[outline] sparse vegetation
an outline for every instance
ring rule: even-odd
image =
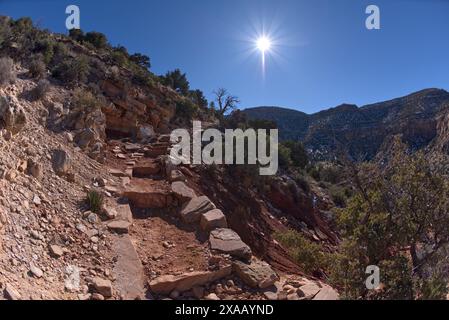
[[[275,239],[288,249],[293,259],[309,274],[327,269],[330,261],[330,254],[325,252],[320,245],[307,239],[301,234],[294,230],[290,230],[286,232],[278,232],[274,235]]]
[[[13,69],[13,61],[12,59],[7,57],[2,57],[4,58],[0,58],[0,85],[3,86],[8,84],[14,81],[16,76]]]
[[[76,59],[71,59],[67,58],[57,65],[55,67],[52,72],[53,77],[59,80],[63,83],[70,86],[74,86],[78,83],[86,82],[88,76],[90,72],[89,59],[85,56],[80,56]]]
[[[40,79],[44,77],[46,72],[46,64],[45,64],[43,56],[40,54],[36,55],[35,55],[30,63],[29,70],[30,76],[36,79]]]
[[[343,288],[347,297],[367,299],[415,299],[444,298],[447,293],[447,286],[441,286],[442,278],[447,285],[448,275],[440,266],[446,257],[445,248],[449,242],[449,184],[442,174],[434,170],[421,152],[408,156],[405,146],[397,139],[394,145],[390,162],[382,167],[372,164],[364,164],[354,169],[353,176],[355,180],[356,194],[349,200],[346,208],[337,210],[338,223],[344,240],[340,247],[339,262],[334,264],[335,268],[332,273],[334,282]],[[381,269],[384,288],[375,292],[367,290],[364,283],[365,276],[364,271],[368,265],[378,265]]]
[[[178,69],[173,70],[175,71],[170,71],[165,74],[165,76],[161,76],[160,78],[162,83],[167,86],[171,87],[173,89],[177,92],[183,95],[188,95],[190,86],[185,73],[183,73]]]
[[[40,100],[44,98],[46,96],[50,89],[50,83],[49,81],[45,79],[40,79],[35,88],[31,91],[33,101],[34,100]]]
[[[216,100],[218,107],[217,111],[219,116],[222,117],[227,114],[230,113],[235,110],[240,102],[239,98],[230,94],[229,94],[227,90],[223,88],[219,88],[214,92],[216,99]]]
[[[198,106],[196,105],[191,101],[187,99],[177,102],[176,107],[176,116],[182,119],[191,120],[198,112]]]
[[[78,88],[74,92],[73,96],[72,103],[75,109],[82,109],[86,111],[84,112],[90,112],[95,110],[101,108],[101,106],[105,104],[104,97],[95,95],[91,92],[90,91]]]
[[[104,196],[99,192],[95,190],[89,190],[86,196],[86,201],[89,207],[89,210],[97,214],[101,212],[103,204],[104,198]]]

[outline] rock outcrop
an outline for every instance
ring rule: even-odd
[[[441,129],[438,120],[440,113],[449,103],[449,93],[439,89],[427,89],[404,97],[361,107],[346,104],[310,115],[298,111],[272,107],[265,107],[248,109],[243,112],[251,119],[263,119],[275,121],[279,127],[281,139],[289,139],[302,141],[307,149],[311,150],[315,158],[330,160],[343,149],[355,160],[370,160],[375,156],[385,141],[395,135],[400,134],[404,142],[415,150],[424,148],[437,138]]]

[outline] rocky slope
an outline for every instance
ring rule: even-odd
[[[322,208],[313,204],[312,196],[290,188],[286,177],[275,177],[265,198],[250,188],[227,181],[223,173],[210,177],[203,166],[174,167],[169,160],[170,143],[168,134],[176,125],[175,103],[181,98],[175,91],[160,85],[148,87],[130,84],[127,69],[114,68],[115,80],[105,74],[96,80],[101,95],[100,106],[91,108],[87,100],[77,104],[77,88],[68,88],[51,79],[49,91],[42,100],[32,99],[30,94],[37,84],[24,64],[17,60],[14,65],[15,81],[0,88],[0,286],[0,299],[165,299],[281,299],[290,300],[313,299],[338,299],[338,293],[320,280],[304,275],[282,247],[272,237],[273,232],[295,227],[316,240],[330,245],[335,242],[335,237],[320,217]],[[108,68],[114,67],[84,47],[70,41],[73,52],[82,52]],[[86,203],[86,195],[94,192],[105,199],[97,212]]]
[[[338,150],[342,148],[355,160],[369,160],[375,156],[385,141],[394,135],[400,134],[405,142],[414,149],[421,149],[435,144],[440,148],[445,149],[447,136],[445,121],[449,104],[449,93],[439,89],[427,89],[404,97],[361,107],[345,104],[332,109],[309,115],[296,111],[273,107],[266,107],[247,109],[243,112],[251,119],[265,119],[275,121],[279,126],[281,138],[286,139],[300,140],[319,159],[332,159]]]

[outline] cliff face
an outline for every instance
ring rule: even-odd
[[[339,149],[343,148],[354,160],[368,160],[373,158],[386,139],[394,135],[400,134],[408,145],[415,150],[427,147],[432,141],[444,139],[445,133],[447,137],[447,107],[449,103],[449,93],[443,90],[435,89],[428,89],[400,98],[361,107],[346,104],[311,115],[275,107],[248,109],[244,111],[250,119],[266,119],[274,121],[279,125],[281,139],[296,139],[302,141],[317,159],[331,159]],[[444,149],[444,141],[437,144]]]

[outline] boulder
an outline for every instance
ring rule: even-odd
[[[192,223],[199,222],[202,214],[214,209],[215,209],[215,206],[210,200],[207,196],[196,197],[191,199],[183,208],[181,212],[181,217],[185,223]]]
[[[212,250],[216,250],[223,253],[229,254],[236,257],[241,258],[245,260],[250,260],[252,255],[250,247],[242,241],[238,234],[232,230],[224,228],[220,228],[212,231],[209,238],[210,246]]]
[[[96,292],[107,298],[108,298],[112,297],[113,293],[113,289],[111,281],[107,280],[97,277],[95,277],[92,281],[93,288],[94,288]]]
[[[181,275],[177,276],[169,275],[162,276],[150,282],[149,285],[152,292],[156,294],[168,294],[173,291],[184,292],[188,291],[194,287],[203,286],[206,284],[216,281],[231,275],[232,271],[232,266],[228,266],[216,271],[199,271],[188,273]]]
[[[151,139],[156,136],[153,126],[149,125],[144,125],[140,127],[139,126],[137,133],[137,139],[141,141],[146,141]]]
[[[14,287],[9,284],[6,284],[4,291],[4,297],[9,300],[21,300],[21,298],[22,298],[20,294]]]
[[[0,129],[4,128],[13,134],[15,134],[22,130],[26,123],[27,119],[24,109],[20,106],[17,100],[13,97],[0,97]]]
[[[35,178],[36,179],[40,181],[43,175],[43,167],[42,163],[38,162],[33,159],[28,159],[27,168],[27,173]]]
[[[275,284],[279,280],[279,276],[274,272],[270,265],[264,262],[259,260],[253,259],[250,263],[246,263],[239,261],[235,261],[233,264],[233,271],[249,286],[253,288],[257,288],[264,289],[269,287]]]
[[[177,181],[178,182],[173,182],[171,185],[171,189],[175,197],[182,203],[184,203],[191,200],[191,199],[196,197],[195,192],[190,188],[183,182]]]
[[[74,140],[77,145],[82,149],[85,149],[94,144],[96,140],[96,134],[94,130],[90,128],[87,128],[82,130],[82,131],[75,135]]]
[[[219,228],[226,228],[228,227],[226,218],[222,211],[218,209],[214,209],[203,214],[201,218],[200,225],[202,230],[206,231],[210,231]]]
[[[52,160],[52,167],[56,174],[61,175],[59,176],[64,175],[68,173],[71,167],[71,159],[68,153],[62,149],[58,149],[53,151]]]

